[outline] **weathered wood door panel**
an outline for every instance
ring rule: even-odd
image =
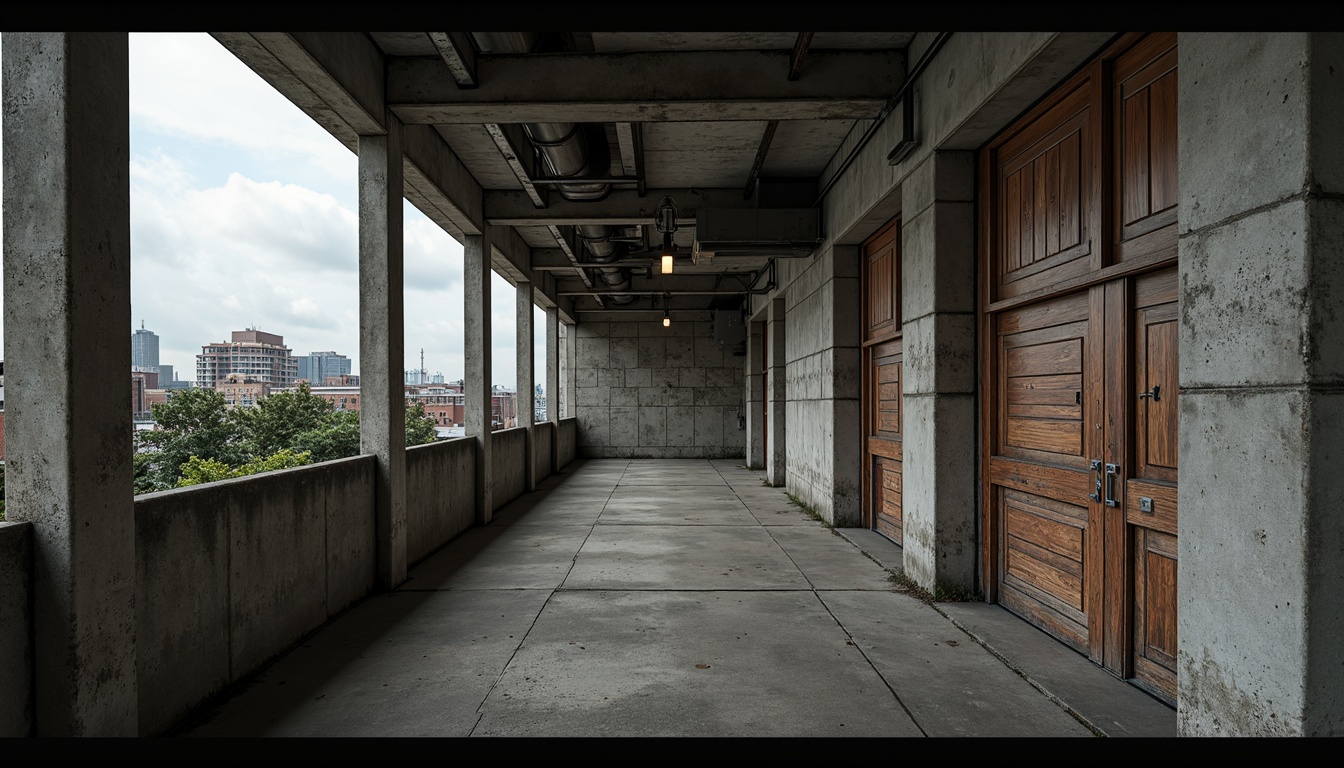
[[[1177,471],[1178,325],[1176,250],[1176,70],[1175,35],[1135,35],[1120,40],[981,152],[984,373],[986,592],[997,600],[1115,673],[1170,701],[1176,696]]]
[[[863,406],[863,507],[865,524],[899,544],[903,543],[902,486],[902,364],[899,223],[894,220],[884,225],[862,247],[862,284],[864,329],[862,402]]]

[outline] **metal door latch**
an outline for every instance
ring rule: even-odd
[[[1138,399],[1151,398],[1153,402],[1158,402],[1160,399],[1160,385],[1155,385],[1148,391],[1137,394]]]
[[[1090,464],[1090,468],[1093,472],[1097,472],[1098,476],[1095,480],[1095,491],[1089,494],[1089,498],[1098,502],[1102,501],[1102,481],[1099,474],[1101,469],[1102,462],[1099,460],[1092,460]]]

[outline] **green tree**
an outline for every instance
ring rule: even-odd
[[[336,411],[327,415],[321,424],[296,436],[294,443],[295,450],[308,451],[315,462],[327,461],[357,455],[360,451],[360,436],[359,415],[357,411]]]
[[[405,409],[405,443],[407,447],[430,443],[437,439],[436,422],[426,414],[422,403],[417,402]]]
[[[253,459],[235,468],[214,459],[201,459],[195,456],[190,457],[181,467],[181,476],[177,484],[181,487],[306,465],[311,462],[308,452],[295,452],[289,449],[282,449],[267,456]]]
[[[154,404],[151,409],[159,429],[136,432],[138,447],[149,455],[136,462],[136,491],[160,490],[175,487],[180,476],[180,467],[192,457],[204,460],[214,460],[234,467],[245,462],[251,457],[240,439],[239,423],[227,408],[222,394],[212,389],[197,388],[180,391],[167,402]]]
[[[321,427],[332,412],[331,402],[312,394],[308,382],[301,382],[296,391],[276,393],[259,400],[257,407],[235,409],[233,413],[241,428],[241,435],[250,453],[255,456],[267,456],[296,445],[296,439],[302,434]]]

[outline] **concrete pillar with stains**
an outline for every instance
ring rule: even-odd
[[[466,235],[464,247],[465,339],[465,367],[466,435],[476,438],[475,505],[477,525],[485,525],[491,521],[493,514],[491,443],[492,392],[491,375],[491,227],[484,226],[480,235]]]
[[[902,495],[904,570],[924,588],[974,589],[978,559],[976,545],[976,442],[975,357],[976,342],[974,234],[974,153],[934,151],[910,174],[901,186],[901,306],[903,349]]]
[[[404,352],[402,127],[399,121],[390,113],[386,114],[386,134],[359,137],[359,273],[361,385],[360,390],[360,451],[377,456],[375,482],[376,582],[380,589],[392,589],[405,580],[407,572]]]
[[[535,370],[533,332],[534,301],[532,283],[527,281],[519,281],[516,286],[516,391],[517,425],[526,430],[525,453],[524,489],[528,492],[535,490],[535,450],[534,441],[535,397],[534,382]]]
[[[6,375],[6,511],[9,521],[32,524],[32,685],[0,692],[4,697],[33,696],[28,726],[38,736],[134,736],[138,734],[136,569],[129,375],[130,275],[128,36],[124,33],[5,33],[3,48],[3,248]]]
[[[1344,35],[1337,33],[1253,33],[1181,34],[1178,39],[1179,265],[1179,450],[1177,611],[1178,727],[1182,736],[1344,735],[1344,531],[1344,486],[1337,477],[1344,448],[1344,154]]]

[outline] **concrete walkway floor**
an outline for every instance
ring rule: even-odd
[[[898,591],[889,576],[900,567],[900,548],[869,530],[829,529],[735,460],[591,460],[574,464],[504,509],[489,526],[471,529],[417,566],[402,587],[359,603],[272,664],[231,697],[200,712],[179,730],[186,736],[562,736],[749,737],[1175,736],[1176,711],[1111,675],[1001,608],[981,603],[930,604]]]

